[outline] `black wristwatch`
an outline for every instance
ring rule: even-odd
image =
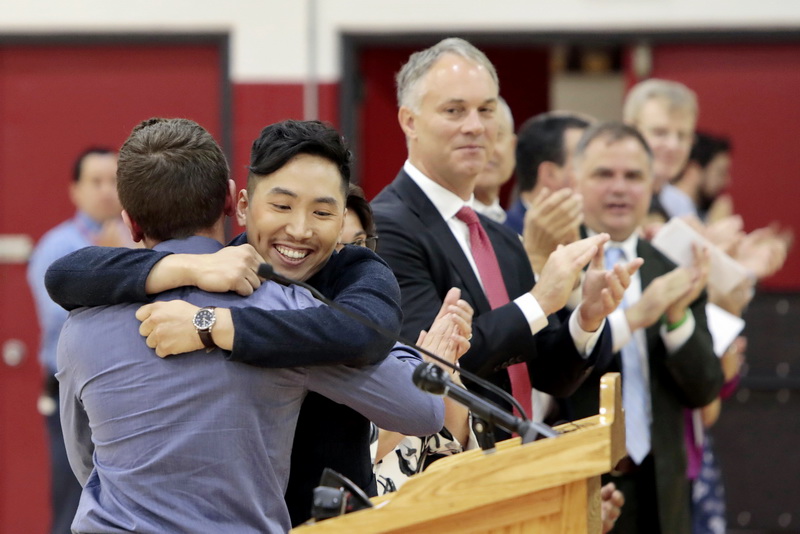
[[[196,313],[193,319],[193,324],[196,329],[201,341],[208,351],[217,348],[212,338],[211,332],[216,320],[215,307],[213,306],[200,308]]]

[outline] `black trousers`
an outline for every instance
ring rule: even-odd
[[[611,532],[615,534],[661,534],[659,515],[654,461],[652,455],[648,455],[639,466],[635,466],[632,462],[628,463],[623,460],[620,465],[624,467],[622,474],[607,474],[602,477],[603,485],[612,481],[625,497],[625,502],[620,516]]]

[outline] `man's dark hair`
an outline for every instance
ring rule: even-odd
[[[642,135],[635,127],[616,121],[597,123],[589,127],[584,133],[578,143],[575,150],[575,158],[579,159],[583,157],[587,148],[594,140],[602,138],[610,144],[627,139],[633,139],[639,142],[647,154],[648,159],[652,164],[653,154],[651,149]]]
[[[718,154],[727,153],[731,151],[731,144],[729,139],[724,137],[718,137],[703,133],[697,132],[693,146],[691,150],[689,160],[697,163],[704,169]]]
[[[346,202],[346,205],[349,213],[354,213],[358,218],[368,237],[373,237],[377,236],[377,230],[372,209],[369,203],[366,199],[363,189],[355,184],[350,184]]]
[[[87,157],[93,155],[116,155],[115,151],[107,147],[95,146],[87,148],[80,153],[73,164],[73,182],[77,183],[80,179],[84,162]]]
[[[261,179],[281,169],[295,157],[300,154],[307,154],[322,157],[332,162],[339,170],[341,177],[341,188],[343,197],[347,197],[351,168],[351,155],[346,142],[332,125],[318,121],[307,121],[287,120],[264,127],[252,146],[247,187],[250,196]]]
[[[160,241],[185,238],[211,227],[223,213],[228,192],[229,169],[222,150],[210,133],[197,123],[186,119],[151,118],[136,126],[119,152],[117,187],[121,204],[146,237]]]
[[[591,125],[588,121],[578,115],[548,112],[538,115],[527,120],[521,127],[517,135],[516,160],[516,174],[520,191],[531,191],[536,185],[539,165],[547,160],[563,167],[566,161],[566,153],[564,143],[564,134],[569,128],[584,129]]]

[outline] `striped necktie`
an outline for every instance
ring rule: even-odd
[[[631,458],[638,466],[647,455],[651,448],[650,424],[651,418],[651,403],[649,387],[646,381],[643,367],[645,363],[635,337],[633,334],[627,344],[621,348],[623,385],[623,405],[625,412],[626,440],[626,448]],[[626,261],[624,250],[618,247],[607,247],[605,252],[606,268],[611,270],[615,264]],[[621,304],[623,310],[629,306],[624,297]]]

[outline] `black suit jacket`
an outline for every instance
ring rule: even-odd
[[[421,330],[430,327],[448,290],[453,286],[462,289],[462,297],[472,305],[475,311],[471,349],[460,360],[461,366],[510,391],[510,380],[506,369],[510,364],[527,361],[532,385],[542,391],[563,396],[572,393],[587,374],[598,354],[604,351],[610,355],[610,334],[605,330],[590,357],[584,358],[577,352],[566,323],[562,324],[555,315],[550,316],[548,326],[535,335],[531,335],[530,327],[519,307],[513,302],[492,310],[480,284],[462,250],[445,221],[430,200],[405,172],[401,171],[393,182],[378,195],[372,203],[380,238],[378,251],[395,273],[401,288],[401,304],[404,315],[402,334],[415,338]],[[510,299],[514,299],[531,290],[534,284],[534,278],[529,261],[518,236],[511,230],[479,214],[480,220],[493,245]]]
[[[701,408],[716,398],[724,380],[718,359],[714,353],[705,313],[706,295],[702,294],[691,306],[696,325],[693,334],[681,348],[672,354],[668,355],[660,334],[660,321],[645,330],[649,363],[653,423],[651,427],[652,456],[654,460],[661,533],[690,533],[690,490],[686,475],[686,458],[684,436],[684,408]],[[621,354],[617,353],[607,363],[599,362],[589,377],[569,399],[575,419],[597,414],[599,406],[599,378],[606,372],[622,370]],[[655,278],[675,269],[675,265],[645,240],[639,240],[637,254],[645,260],[639,272],[643,291]],[[631,513],[623,508],[623,514],[613,532],[635,532],[632,527],[626,528]]]

